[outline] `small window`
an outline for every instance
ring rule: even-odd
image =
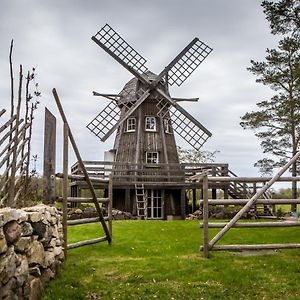
[[[128,118],[127,120],[127,124],[126,131],[129,132],[134,132],[136,128],[136,119],[134,118]]]
[[[149,164],[158,164],[159,162],[159,156],[158,152],[146,152],[146,163]]]
[[[171,126],[171,122],[170,119],[164,119],[164,128],[165,132],[171,134],[172,132]]]
[[[148,131],[156,131],[156,118],[154,117],[146,117],[145,122],[145,130]]]

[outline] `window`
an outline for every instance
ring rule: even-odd
[[[172,132],[171,126],[171,122],[170,119],[165,119],[163,120],[164,122],[164,128],[165,132],[171,134]]]
[[[149,164],[158,164],[159,162],[159,156],[158,152],[146,152],[146,163]]]
[[[148,131],[156,131],[156,118],[154,117],[146,117],[145,122],[145,130]]]
[[[132,118],[128,118],[127,121],[126,132],[134,132],[136,128],[136,119],[131,117]]]

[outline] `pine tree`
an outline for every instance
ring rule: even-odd
[[[257,76],[256,82],[270,87],[275,93],[273,97],[269,100],[265,100],[257,103],[258,110],[246,113],[242,118],[241,126],[245,129],[253,129],[256,136],[260,139],[262,148],[264,153],[271,155],[258,161],[255,166],[259,167],[261,172],[265,174],[272,172],[273,168],[282,166],[289,159],[296,154],[300,141],[300,31],[300,0],[283,0],[275,3],[271,1],[263,1],[262,6],[267,19],[269,21],[272,34],[282,36],[276,49],[266,49],[267,54],[264,62],[251,61],[251,66],[247,69]],[[297,175],[297,163],[292,166],[291,172],[293,177]],[[293,197],[297,198],[297,186],[295,181],[292,187],[293,193]],[[293,211],[297,207],[292,207]]]

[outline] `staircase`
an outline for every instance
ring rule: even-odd
[[[147,192],[145,191],[144,184],[136,184],[135,187],[136,202],[137,208],[137,216],[142,219],[146,220],[147,218]]]
[[[235,182],[230,182],[228,189],[228,194],[234,199],[251,199],[255,192],[254,188],[245,183]],[[263,215],[272,215],[272,206],[270,205],[263,205],[261,206],[257,205],[255,209],[260,210]],[[273,194],[269,191],[267,191],[262,195],[264,199],[271,199]],[[237,175],[230,170],[228,170],[228,175],[231,177],[238,177]],[[259,189],[259,186],[255,188]]]

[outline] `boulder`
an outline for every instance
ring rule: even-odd
[[[10,221],[4,225],[4,232],[6,240],[8,244],[12,244],[17,241],[20,237],[22,232],[22,228],[21,227],[18,223],[17,221]]]
[[[22,222],[20,225],[22,229],[22,236],[28,236],[32,235],[33,231],[33,229],[30,223],[28,222]]]
[[[30,266],[34,266],[34,265],[38,264],[42,266],[44,265],[45,253],[43,245],[38,241],[34,240],[32,243],[32,245],[30,251],[27,255],[28,259],[28,262]]]
[[[37,223],[32,223],[33,233],[34,235],[38,235],[39,238],[42,242],[44,246],[46,246],[50,243],[52,236],[52,227],[45,224],[42,222],[35,222]]]
[[[20,257],[19,255],[20,264],[17,268],[16,271],[15,276],[19,285],[19,286],[23,286],[23,285],[27,278],[29,274],[29,267],[27,258],[25,255],[21,255]]]
[[[14,246],[10,246],[4,255],[2,255],[0,262],[0,282],[1,282],[5,284],[13,277],[16,271],[17,266],[19,263],[17,256],[14,251]]]
[[[28,252],[29,248],[30,250],[31,241],[31,237],[20,237],[20,238],[15,244],[15,250],[18,252],[24,253]]]

